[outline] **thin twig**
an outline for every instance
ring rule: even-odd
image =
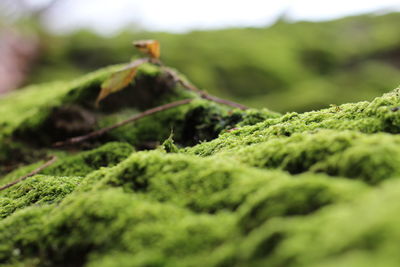
[[[90,133],[86,135],[74,137],[61,142],[57,142],[52,146],[58,147],[80,143],[89,139],[95,138],[100,136],[114,129],[135,121],[152,114],[166,110],[171,108],[190,103],[194,99],[185,99],[158,106],[154,108],[149,109],[128,119],[115,124]]]
[[[16,180],[1,187],[0,186],[0,191],[4,190],[26,179],[32,176],[37,174],[49,166],[56,162],[57,158],[56,156],[52,156],[50,160],[49,160],[45,163],[33,171],[21,177]]]
[[[127,64],[121,69],[119,70],[122,71],[127,70],[133,68],[135,68],[141,65],[142,64],[150,62],[152,62],[153,61],[149,58],[140,58],[138,59],[137,59]]]
[[[236,108],[238,108],[242,110],[246,110],[249,108],[243,105],[229,100],[223,99],[217,97],[204,92],[203,90],[204,94],[201,94],[201,97],[208,100],[218,103],[230,106]]]
[[[162,64],[162,69],[163,67],[164,71],[171,75],[171,76],[175,81],[179,83],[184,87],[189,90],[197,93],[204,99],[206,99],[215,102],[244,110],[248,109],[249,108],[241,104],[228,100],[219,98],[215,96],[213,96],[204,91],[199,89],[192,84],[180,78],[178,74],[173,70],[170,68],[163,65]]]

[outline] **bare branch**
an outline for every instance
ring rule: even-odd
[[[246,110],[249,108],[243,105],[229,100],[223,99],[217,97],[206,93],[207,92],[202,91],[201,97],[208,100],[218,103],[230,106],[236,108],[238,108],[242,110]]]
[[[59,147],[69,145],[77,144],[87,140],[95,138],[101,136],[110,131],[114,129],[135,121],[147,116],[172,108],[182,105],[190,103],[194,99],[183,99],[185,100],[180,100],[163,105],[147,110],[128,119],[115,124],[90,133],[86,135],[75,137],[53,144],[54,147]]]
[[[50,160],[49,160],[45,163],[33,171],[28,174],[25,175],[12,182],[0,187],[0,191],[4,190],[26,179],[32,176],[37,174],[49,166],[56,162],[57,158],[56,156],[52,156]]]
[[[187,89],[191,91],[195,92],[201,96],[202,98],[215,102],[244,110],[248,109],[248,107],[232,101],[219,98],[215,96],[213,96],[204,91],[199,89],[192,84],[180,78],[178,74],[173,70],[172,69],[162,65],[163,70],[169,74],[170,74],[173,79]]]

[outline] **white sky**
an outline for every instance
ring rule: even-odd
[[[400,0],[338,0],[334,1],[314,0],[278,0],[272,1],[264,0],[198,0],[194,1],[186,0],[93,0],[62,0],[56,6],[54,10],[47,18],[52,29],[59,31],[68,31],[78,27],[90,27],[102,33],[111,33],[129,24],[137,24],[146,29],[160,31],[183,32],[195,29],[212,29],[233,26],[264,26],[272,23],[283,13],[292,20],[323,20],[368,12],[400,11]],[[46,2],[50,0],[29,0],[33,3]]]

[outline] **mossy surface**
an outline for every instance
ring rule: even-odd
[[[228,107],[207,101],[177,85],[156,66],[144,65],[134,83],[124,90],[111,96],[97,110],[93,104],[101,83],[117,66],[96,72],[76,81],[39,85],[21,90],[1,100],[0,115],[8,113],[9,117],[0,116],[2,186],[38,168],[50,154],[59,157],[56,162],[36,175],[0,192],[0,263],[7,266],[331,266],[338,264],[346,266],[399,266],[400,260],[397,252],[400,238],[399,215],[400,140],[397,134],[400,130],[400,98],[398,89],[370,101],[343,105],[301,114],[293,113],[281,115],[267,110],[232,110]],[[52,143],[110,125],[151,107],[184,98],[194,98],[191,103],[158,113],[112,131],[104,136],[64,149],[52,147]]]

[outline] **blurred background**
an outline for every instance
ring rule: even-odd
[[[71,79],[104,66],[130,61],[137,53],[131,44],[133,40],[156,39],[161,42],[161,59],[168,65],[176,68],[198,86],[220,97],[231,99],[252,107],[267,107],[278,112],[311,110],[352,101],[369,100],[400,85],[400,9],[400,0],[362,1],[319,1],[315,0],[277,1],[248,0],[244,1],[214,0],[191,1],[179,0],[160,0],[146,1],[124,0],[0,0],[0,95],[25,85],[63,79]]]

